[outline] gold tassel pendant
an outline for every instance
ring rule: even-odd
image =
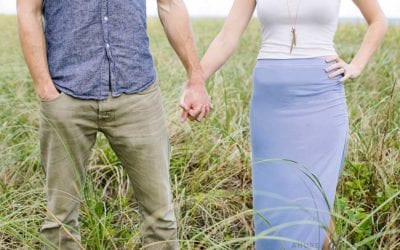
[[[296,30],[293,26],[291,31],[292,35],[292,41],[290,51],[290,53],[291,55],[294,48],[295,47],[296,47],[297,38],[296,35]]]

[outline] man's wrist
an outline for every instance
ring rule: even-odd
[[[190,77],[187,83],[187,85],[192,86],[205,86],[205,82],[203,78],[201,77],[192,77],[191,79]]]
[[[51,78],[49,77],[42,77],[44,78],[36,79],[35,80],[35,85],[39,88],[47,88],[53,85],[54,85],[54,84]]]
[[[205,85],[205,79],[203,71],[200,69],[199,69],[195,71],[192,71],[189,75],[188,85]]]
[[[40,81],[36,81],[35,88],[36,86],[36,90],[39,95],[49,93],[47,92],[52,92],[55,88],[53,81],[51,79],[47,79],[47,80]]]

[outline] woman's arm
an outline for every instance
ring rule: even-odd
[[[368,24],[368,30],[365,36],[361,46],[359,50],[354,58],[350,64],[345,63],[344,61],[339,58],[335,57],[329,58],[328,61],[337,61],[337,63],[326,69],[328,71],[337,70],[330,75],[332,78],[336,76],[344,73],[344,77],[340,80],[343,82],[349,79],[353,79],[359,76],[364,69],[375,52],[381,44],[383,40],[388,27],[387,20],[377,0],[352,0],[358,7],[362,13]]]
[[[202,65],[204,79],[208,79],[212,75],[227,61],[232,54],[239,43],[241,37],[253,15],[255,8],[256,4],[256,0],[235,0],[235,1],[222,29],[215,39],[211,44],[203,58],[201,62],[201,67]]]

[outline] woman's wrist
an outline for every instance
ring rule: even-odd
[[[362,72],[365,68],[367,64],[365,63],[358,62],[354,60],[350,63],[351,66],[355,68],[360,72]]]

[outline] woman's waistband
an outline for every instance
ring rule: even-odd
[[[313,58],[304,58],[284,59],[258,59],[257,62],[256,67],[280,66],[297,66],[295,67],[302,66],[315,66],[328,65],[333,63],[328,63],[326,60],[327,57],[315,57]]]

